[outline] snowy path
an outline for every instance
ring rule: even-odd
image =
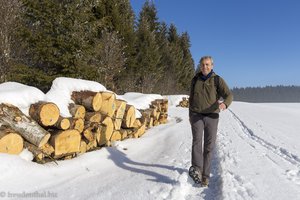
[[[170,120],[168,124],[151,128],[141,139],[130,139],[115,143],[114,147],[106,148],[96,151],[87,153],[71,160],[59,161],[57,166],[54,162],[42,165],[26,161],[17,156],[0,155],[0,171],[5,172],[0,174],[0,194],[30,192],[49,192],[57,194],[58,199],[111,199],[138,200],[142,199],[177,200],[194,200],[198,199],[213,200],[220,200],[269,199],[273,200],[290,199],[300,199],[300,171],[299,146],[294,137],[297,133],[297,128],[294,121],[285,121],[285,128],[281,129],[282,125],[271,123],[275,121],[280,122],[284,120],[285,112],[295,115],[293,117],[299,119],[300,112],[293,112],[287,109],[275,110],[281,114],[275,115],[271,112],[276,108],[257,104],[248,104],[234,103],[230,110],[221,113],[218,133],[216,150],[214,154],[210,184],[210,188],[202,188],[194,187],[187,171],[190,166],[192,136],[188,119],[188,109],[171,107],[169,111]]]
[[[300,165],[299,158],[284,147],[278,146],[266,140],[253,130],[231,110],[223,114],[221,121],[218,138],[218,156],[221,164],[223,185],[222,192],[222,199],[299,199],[300,195],[300,174],[299,169]]]

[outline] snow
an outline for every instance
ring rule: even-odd
[[[24,114],[28,115],[28,112],[30,105],[39,101],[45,100],[45,94],[40,90],[34,87],[28,86],[20,83],[14,82],[7,82],[0,84],[0,103],[9,103],[14,105],[18,107]]]
[[[300,150],[299,146],[300,136],[299,132],[300,104],[276,103],[250,103],[234,102],[229,109],[220,113],[220,119],[216,147],[212,164],[210,184],[209,188],[200,188],[193,185],[191,180],[188,176],[188,169],[190,165],[192,136],[189,123],[187,108],[175,107],[184,95],[163,96],[169,100],[169,113],[168,123],[151,128],[140,139],[128,139],[123,141],[115,142],[112,147],[103,148],[97,151],[89,152],[70,160],[53,162],[42,165],[30,161],[30,154],[26,149],[19,155],[0,154],[0,198],[5,199],[21,199],[22,195],[27,195],[26,199],[36,199],[37,195],[47,195],[42,199],[128,199],[132,200],[149,199],[159,199],[186,200],[201,199],[211,200],[218,199],[235,200],[254,199],[265,200],[300,199]],[[158,95],[131,93],[120,96],[140,108],[144,108],[154,99],[162,96]],[[22,92],[15,89],[11,91],[1,83],[0,88],[1,100],[5,100],[4,90],[13,97],[17,97]],[[29,105],[31,101],[36,100],[32,93],[23,99],[23,105]],[[77,87],[70,83],[66,93]],[[61,98],[56,98],[58,103]]]
[[[81,91],[88,90],[96,92],[105,91],[107,91],[105,87],[99,83],[92,81],[85,80],[72,78],[60,77],[54,80],[52,84],[51,89],[46,93],[46,97],[47,101],[52,102],[53,102],[59,107],[61,115],[64,117],[71,117],[71,115],[69,112],[68,107],[69,103],[74,103],[71,99],[71,95],[73,91]]]
[[[130,105],[134,105],[134,106],[136,109],[136,118],[140,118],[141,117],[141,113],[137,110],[143,109],[147,109],[152,104],[150,103],[156,99],[163,99],[165,98],[160,95],[156,94],[145,94],[134,92],[129,92],[122,95],[118,95],[119,98],[124,100]]]
[[[167,95],[169,96],[164,97],[168,99],[168,105],[171,106],[175,106],[179,105],[179,102],[182,101],[183,98],[188,98],[188,95]]]

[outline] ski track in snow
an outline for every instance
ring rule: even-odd
[[[258,155],[257,153],[262,153],[262,156],[274,164],[273,170],[281,171],[280,172],[282,176],[277,181],[283,180],[290,181],[296,187],[300,185],[300,161],[299,157],[283,147],[275,145],[257,135],[253,129],[246,125],[245,121],[238,117],[232,110],[229,109],[221,116],[216,145],[217,157],[219,168],[220,168],[219,173],[221,177],[220,192],[219,199],[224,199],[228,200],[237,199],[260,199],[261,197],[260,190],[261,192],[260,186],[255,183],[255,177],[245,177],[239,174],[242,163],[248,163],[241,155],[245,153],[241,153],[239,147],[231,148],[238,144],[236,142],[241,140],[250,147],[245,147],[245,149],[249,154]],[[263,171],[256,171],[257,166],[254,163],[253,175],[256,176],[257,173],[263,173]],[[290,166],[294,170],[287,170],[285,166]],[[239,139],[233,141],[236,135]],[[283,166],[281,160],[285,163]],[[265,163],[261,161],[260,163]]]
[[[237,124],[238,124],[242,131],[243,135],[238,136],[242,137],[246,136],[249,140],[246,142],[255,149],[258,148],[250,142],[253,141],[266,149],[270,152],[274,153],[270,155],[266,153],[265,152],[265,157],[266,157],[272,162],[278,166],[280,166],[279,165],[278,161],[274,160],[273,155],[277,156],[282,159],[286,161],[292,165],[296,167],[294,168],[300,169],[300,158],[296,155],[290,152],[286,149],[282,147],[278,146],[275,145],[267,141],[255,134],[255,132],[245,124],[245,122],[238,117],[231,109],[228,109],[232,117]],[[300,185],[300,170],[285,170],[285,174],[287,179],[298,185]]]
[[[232,110],[229,110],[232,116],[237,122],[240,126],[243,131],[244,134],[250,139],[257,142],[259,144],[263,146],[274,153],[297,167],[300,167],[300,160],[295,154],[291,153],[287,150],[283,148],[272,144],[263,139],[258,136],[247,126],[245,124]]]

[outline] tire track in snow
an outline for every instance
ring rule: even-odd
[[[283,159],[287,161],[293,165],[299,168],[300,166],[300,158],[294,154],[290,152],[284,148],[274,145],[258,136],[239,118],[233,111],[229,109],[230,112],[232,116],[239,125],[241,128],[244,134],[253,141],[257,142],[257,143],[266,148],[275,154],[279,156]]]

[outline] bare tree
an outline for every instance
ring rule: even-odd
[[[18,0],[0,0],[0,54],[0,82],[5,82],[6,80],[6,76],[9,70],[9,63],[12,57],[12,55],[13,35],[16,27],[16,22],[17,16],[19,12],[20,4]]]
[[[108,32],[110,31],[104,30],[103,30],[101,34],[101,45],[99,49],[98,55],[99,63],[97,69],[98,72],[100,76],[104,78],[100,81],[104,81],[105,86],[111,90],[115,90],[114,79],[123,70],[125,63],[126,60],[124,52],[124,47],[123,47],[121,39],[119,39],[118,34],[114,31]]]

